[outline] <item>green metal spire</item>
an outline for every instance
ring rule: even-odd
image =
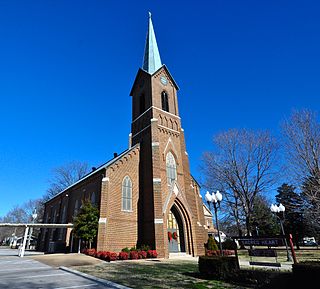
[[[143,65],[142,69],[148,72],[148,73],[152,74],[162,66],[161,60],[159,52],[155,35],[151,18],[151,14],[149,11],[149,22],[145,48],[144,54]]]

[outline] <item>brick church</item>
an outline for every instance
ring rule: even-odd
[[[204,244],[207,240],[210,215],[205,218],[205,209],[200,192],[200,187],[190,173],[188,155],[186,148],[184,133],[179,115],[177,94],[178,86],[166,66],[162,64],[150,14],[144,55],[143,66],[138,71],[130,94],[132,98],[132,115],[131,132],[129,136],[129,148],[106,163],[97,168],[47,202],[45,206],[44,223],[72,223],[73,218],[79,210],[83,200],[88,199],[99,208],[100,212],[98,235],[95,244],[97,250],[119,252],[122,248],[144,245],[148,245],[152,248],[157,250],[159,257],[168,258],[170,253],[184,252],[194,256],[204,254]],[[53,251],[66,246],[72,251],[77,251],[77,240],[73,237],[71,229],[63,228],[43,230],[40,241],[40,249],[46,251]],[[176,239],[168,239],[168,232],[175,233]]]

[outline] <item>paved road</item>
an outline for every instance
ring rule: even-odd
[[[115,288],[113,287],[108,287],[94,281],[51,267],[30,258],[18,258],[16,250],[4,249],[0,249],[0,289],[38,289],[42,288],[49,289],[77,289],[81,288],[88,289],[98,289]]]

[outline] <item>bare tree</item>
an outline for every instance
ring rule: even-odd
[[[87,174],[89,170],[88,168],[88,164],[83,162],[78,162],[74,161],[64,165],[53,169],[53,175],[49,181],[50,185],[44,198],[46,200],[50,199],[59,193],[79,180]]]
[[[287,163],[290,170],[302,191],[302,195],[307,202],[308,213],[304,216],[308,216],[309,221],[316,224],[319,228],[320,218],[320,123],[317,118],[317,112],[305,109],[295,111],[291,114],[290,118],[284,121],[282,128],[283,128],[284,140],[287,156]]]
[[[42,216],[41,212],[42,206],[42,199],[36,199],[34,200],[29,200],[23,204],[14,206],[6,215],[0,218],[0,223],[30,223],[32,220],[32,214],[36,208],[38,216],[36,222],[42,222],[41,218]],[[5,237],[10,237],[14,233],[17,235],[22,235],[25,228],[0,227],[0,241]]]
[[[320,124],[317,120],[317,115],[315,112],[308,110],[301,110],[299,111],[294,111],[289,119],[285,120],[282,125],[284,137],[284,143],[287,153],[289,166],[291,170],[300,183],[307,177],[319,176],[320,172]]]
[[[219,189],[223,191],[226,198],[226,208],[235,220],[240,234],[242,233],[241,226],[244,220],[246,228],[248,234],[251,234],[251,226],[254,203],[257,196],[271,188],[275,180],[275,175],[273,169],[277,147],[275,139],[267,131],[253,131],[242,129],[233,129],[219,134],[214,137],[215,150],[203,154],[203,169],[205,180],[204,186],[211,190],[215,189]]]

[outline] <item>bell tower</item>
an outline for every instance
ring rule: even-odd
[[[198,190],[193,186],[194,180],[190,173],[189,162],[185,144],[184,131],[181,127],[181,119],[179,115],[177,93],[179,89],[165,64],[162,64],[151,17],[149,12],[148,28],[142,68],[138,70],[130,95],[132,96],[132,120],[130,138],[130,145],[140,144],[139,183],[138,226],[138,245],[150,245],[158,251],[160,257],[167,257],[175,250],[192,255],[198,255],[204,252],[203,246],[207,238],[207,233],[204,228],[204,217],[201,197]],[[172,246],[167,236],[172,232],[176,234],[177,246]],[[179,220],[180,225],[173,229],[169,227],[173,214],[175,219]]]

